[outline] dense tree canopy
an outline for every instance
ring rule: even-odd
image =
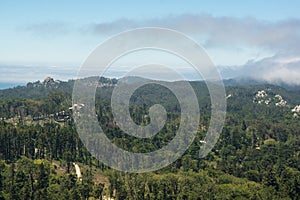
[[[69,108],[73,106],[71,102],[71,94],[73,81],[66,82],[50,81],[46,82],[27,83],[27,86],[0,91],[0,199],[104,199],[110,197],[117,199],[162,199],[167,200],[180,199],[300,199],[300,134],[299,119],[290,110],[299,103],[300,92],[295,90],[288,90],[280,87],[268,85],[242,86],[226,87],[228,108],[225,126],[218,142],[209,155],[202,159],[198,158],[199,150],[209,125],[210,113],[210,98],[204,82],[190,82],[197,94],[201,110],[200,127],[196,138],[193,143],[181,158],[169,166],[154,172],[141,174],[119,172],[108,167],[95,159],[86,149],[77,134],[72,117],[72,112]],[[176,133],[180,120],[180,106],[174,95],[166,88],[156,85],[148,85],[138,89],[131,98],[130,105],[131,117],[136,124],[147,125],[150,121],[148,116],[151,105],[160,104],[166,108],[168,120],[162,130],[154,137],[143,139],[130,136],[118,128],[114,122],[110,104],[110,97],[116,80],[101,77],[96,96],[96,109],[99,121],[108,138],[121,148],[135,152],[150,152],[162,147],[172,140]],[[278,106],[274,103],[258,103],[254,98],[258,90],[266,90],[272,100],[279,94],[289,103],[284,106]],[[82,173],[82,178],[78,178],[75,167],[75,163],[79,163]]]

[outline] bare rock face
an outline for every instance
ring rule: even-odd
[[[47,77],[45,78],[43,83],[45,84],[43,85],[47,85],[55,83],[54,79],[51,77]]]

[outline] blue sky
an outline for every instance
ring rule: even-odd
[[[300,72],[298,65],[300,61],[300,22],[299,1],[280,0],[276,1],[191,1],[167,0],[137,1],[60,1],[56,0],[48,1],[0,1],[0,36],[1,40],[0,51],[0,82],[25,82],[44,78],[47,74],[59,79],[66,79],[74,77],[80,65],[93,49],[100,43],[114,34],[128,29],[149,26],[157,26],[175,29],[186,34],[202,44],[225,78],[238,76],[240,74],[250,74],[269,81],[283,81],[293,84],[300,84],[299,78]],[[268,72],[273,71],[273,75]]]

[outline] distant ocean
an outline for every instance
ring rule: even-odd
[[[6,83],[0,82],[0,90],[5,89],[12,88],[18,86],[23,86],[27,84],[23,83]]]

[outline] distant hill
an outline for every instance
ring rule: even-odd
[[[5,89],[0,90],[0,99],[38,99],[42,98],[48,94],[52,92],[61,92],[71,96],[75,80],[71,80],[65,81],[55,80],[51,77],[47,77],[41,82],[42,81],[28,82],[29,83],[22,85],[24,86],[16,86],[11,88]],[[102,77],[99,79],[99,83],[104,84],[112,82],[115,83],[118,81],[115,79],[111,79]],[[97,81],[98,77],[89,77],[84,79],[86,83],[93,83]]]
[[[243,102],[246,101],[252,101],[252,99],[259,90],[269,90],[274,95],[281,95],[290,105],[294,106],[300,104],[300,91],[298,87],[272,85],[265,82],[261,82],[251,79],[230,79],[228,80],[224,80],[224,84],[226,88],[227,95],[231,95]],[[71,99],[71,97],[75,80],[62,81],[56,80],[50,77],[48,77],[43,81],[30,82],[23,86],[18,86],[8,89],[0,90],[0,99],[42,99],[49,94],[53,92],[58,92],[62,93]],[[133,76],[117,80],[103,77],[90,77],[82,79],[84,83],[90,85],[97,84],[99,95],[108,99],[112,91],[112,87],[116,85],[119,80],[128,84],[133,84],[139,82],[147,81],[148,79]],[[209,101],[209,95],[204,81],[190,81],[191,84],[199,98],[203,100]],[[150,88],[154,86],[145,86],[136,93],[134,94],[132,99],[139,99],[138,97],[142,95],[150,97],[154,93]],[[159,91],[162,89],[154,89]],[[168,99],[172,102],[174,100]],[[243,99],[245,97],[248,99]],[[175,80],[174,84],[176,84]]]
[[[260,80],[247,77],[238,77],[240,78],[235,78],[227,79],[223,80],[224,85],[227,86],[247,86],[264,85],[274,85],[285,88],[285,89],[292,90],[300,90],[300,86],[298,85],[293,85],[287,84],[283,82],[271,83],[264,80]]]

